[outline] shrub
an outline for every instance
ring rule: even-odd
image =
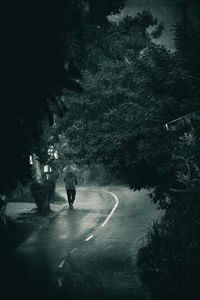
[[[200,204],[199,200],[200,188],[199,181],[200,183],[199,148],[199,133],[197,131],[189,136],[187,135],[180,139],[179,144],[175,150],[175,157],[177,165],[177,175],[175,185],[167,192],[170,197],[170,201],[165,214],[160,223],[154,223],[151,227],[148,232],[146,245],[138,252],[138,264],[141,278],[149,287],[153,295],[159,299],[194,299],[200,297],[199,283],[198,283],[200,264]]]

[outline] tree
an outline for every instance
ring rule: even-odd
[[[48,103],[59,103],[59,99],[55,98],[60,92],[62,86],[80,91],[81,87],[72,79],[73,73],[64,68],[63,58],[61,54],[62,50],[61,33],[68,28],[63,25],[61,12],[66,5],[64,1],[59,1],[55,6],[53,1],[20,1],[12,1],[5,19],[7,48],[6,59],[6,66],[5,76],[8,76],[6,84],[6,91],[1,113],[1,134],[3,145],[0,156],[2,169],[1,192],[4,193],[13,188],[18,180],[25,181],[30,179],[31,175],[29,163],[29,155],[34,151],[34,147],[38,144],[42,130],[42,122],[47,115],[51,124],[53,121],[53,117]],[[81,75],[76,73],[76,77]]]
[[[176,179],[176,166],[170,156],[176,143],[177,136],[170,137],[165,130],[163,125],[169,121],[177,118],[181,115],[187,114],[198,109],[198,96],[199,90],[198,79],[187,70],[179,54],[167,51],[164,47],[153,44],[147,30],[149,25],[157,25],[157,30],[161,27],[147,10],[135,18],[127,17],[118,24],[110,24],[107,29],[103,28],[96,33],[97,39],[92,41],[88,54],[92,65],[85,63],[85,70],[83,76],[84,93],[80,95],[74,95],[67,92],[65,95],[68,100],[69,111],[66,115],[63,125],[66,129],[66,134],[70,142],[76,149],[76,157],[87,161],[100,162],[128,183],[132,189],[149,188],[155,189],[153,195],[154,201],[159,201],[163,208],[166,204],[166,195],[171,185]]]
[[[91,19],[91,11],[95,11],[95,15],[101,14],[105,20],[106,14],[121,7],[123,1],[112,1],[110,6],[104,1],[101,6],[98,4],[99,13],[94,1],[87,1],[81,0],[71,1],[60,0],[56,2],[52,0],[39,1],[39,0],[29,1],[21,0],[19,1],[10,1],[3,6],[4,11],[5,43],[7,47],[5,55],[5,63],[4,78],[6,79],[4,100],[1,109],[0,127],[3,144],[0,155],[1,163],[2,176],[0,188],[1,193],[5,193],[14,188],[17,181],[25,182],[31,178],[29,162],[29,155],[34,152],[39,142],[42,131],[42,122],[47,116],[51,124],[53,124],[53,117],[51,106],[54,105],[54,109],[58,112],[62,111],[63,105],[61,98],[63,87],[79,92],[83,90],[77,80],[81,78],[80,71],[76,66],[71,53],[72,40],[68,40],[66,45],[65,37],[75,31],[79,36],[85,18]],[[86,4],[89,4],[89,9],[86,11]]]
[[[152,187],[158,182],[164,181],[163,177],[171,174],[170,168],[163,164],[163,170],[155,167],[160,159],[164,160],[165,164],[171,152],[164,141],[166,137],[165,131],[161,132],[163,122],[167,119],[158,116],[160,108],[169,97],[166,81],[171,79],[171,73],[166,77],[166,70],[170,70],[174,62],[173,55],[162,47],[153,44],[149,35],[146,30],[148,26],[157,24],[157,22],[147,10],[135,18],[127,17],[118,24],[110,24],[106,30],[102,29],[97,33],[98,41],[92,43],[91,50],[88,54],[91,58],[92,66],[86,65],[87,70],[83,71],[83,79],[84,93],[80,96],[66,92],[69,110],[64,120],[64,124],[69,141],[78,149],[77,158],[83,158],[87,162],[91,161],[103,163],[109,169],[130,184],[131,188]],[[156,135],[158,139],[152,140],[152,135]]]
[[[174,83],[175,85],[173,90],[177,92],[173,97],[177,100],[177,106],[179,113],[173,110],[176,115],[175,119],[171,118],[166,124],[166,130],[170,139],[173,144],[170,160],[174,165],[175,176],[166,190],[168,198],[164,203],[166,208],[165,214],[160,223],[153,224],[148,233],[146,245],[139,251],[138,264],[140,271],[140,277],[148,286],[154,296],[160,299],[185,299],[198,297],[199,291],[198,281],[197,281],[199,266],[199,258],[198,254],[200,250],[199,231],[198,221],[200,216],[199,195],[199,172],[200,168],[199,163],[200,140],[199,121],[199,81],[200,69],[198,65],[200,45],[199,24],[193,25],[188,19],[187,30],[183,36],[183,23],[177,24],[175,34],[177,48],[175,53],[176,65],[174,72]],[[186,37],[190,43],[183,47]]]
[[[151,195],[154,201],[159,203],[161,208],[165,208],[165,214],[160,223],[156,222],[150,228],[147,235],[146,244],[139,252],[138,261],[140,277],[148,286],[154,297],[161,299],[186,299],[199,293],[198,283],[199,257],[200,244],[199,239],[199,151],[199,104],[200,91],[199,86],[200,70],[199,65],[200,41],[199,26],[187,23],[187,30],[188,46],[184,47],[183,23],[177,24],[175,34],[177,47],[175,52],[169,52],[163,47],[153,44],[145,29],[146,19],[151,20],[150,24],[154,23],[146,12],[133,19],[128,17],[118,25],[112,24],[106,30],[102,27],[97,35],[100,42],[94,41],[90,47],[89,55],[93,65],[86,64],[83,75],[84,94],[80,95],[66,94],[69,110],[61,127],[75,150],[74,153],[78,161],[95,162],[100,162],[120,177],[134,189],[151,188]]]

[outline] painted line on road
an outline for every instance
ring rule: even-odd
[[[118,198],[114,193],[104,190],[105,192],[110,194],[110,195],[114,197],[115,201],[115,204],[111,211],[105,220],[101,225],[101,227],[104,227],[112,216],[118,206],[119,202],[119,199]],[[57,281],[59,287],[62,287],[63,283],[62,284],[62,279],[60,278],[58,278]],[[65,262],[65,260],[62,260],[58,267],[61,268],[62,268]],[[87,241],[88,241],[94,237],[93,233],[92,235],[91,235],[84,240]],[[71,253],[71,254],[75,252],[76,250],[77,252],[77,248],[75,248],[69,252]],[[65,237],[67,236],[63,236],[61,238]]]
[[[63,283],[62,284],[62,279],[60,278],[58,278],[57,281],[59,287],[62,287]]]
[[[60,239],[66,239],[68,236],[68,234],[64,234],[66,235],[62,235],[61,234]]]
[[[74,249],[69,252],[71,253],[75,253],[73,252],[77,251],[77,248],[74,248]]]
[[[115,204],[113,208],[110,213],[105,220],[101,225],[101,227],[104,227],[107,223],[113,214],[117,207],[119,203],[119,199],[118,198],[114,193],[104,190],[106,192],[110,194],[114,197],[115,200]]]
[[[58,267],[61,268],[62,268],[65,262],[65,260],[62,260]]]
[[[94,235],[90,235],[89,237],[84,240],[87,241],[88,241],[94,237]]]

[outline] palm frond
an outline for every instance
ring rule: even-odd
[[[180,117],[165,124],[164,127],[169,131],[176,131],[181,129],[185,129],[193,127],[193,125],[200,121],[200,111],[196,111],[191,113],[190,113]]]

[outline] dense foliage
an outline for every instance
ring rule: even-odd
[[[70,29],[71,24],[64,24],[63,20],[64,8],[66,5],[65,1],[58,1],[55,6],[54,1],[9,1],[4,7],[4,17],[5,39],[6,51],[5,56],[6,60],[4,77],[6,90],[1,108],[0,128],[3,145],[0,156],[2,173],[0,189],[2,193],[7,192],[15,186],[18,180],[23,181],[29,179],[31,175],[29,161],[29,156],[33,151],[35,146],[39,141],[42,130],[42,121],[47,117],[52,125],[53,119],[48,102],[55,103],[59,106],[59,100],[56,99],[56,95],[60,93],[60,88],[63,86],[80,91],[80,86],[70,77],[77,77],[71,71],[65,69],[62,52],[62,41],[61,36],[62,32]],[[68,5],[71,7],[73,1],[68,1]]]
[[[0,157],[1,161],[1,170],[2,174],[0,186],[0,192],[5,193],[12,189],[16,185],[17,181],[27,181],[31,176],[29,161],[29,156],[35,149],[38,145],[42,131],[42,122],[46,117],[53,124],[53,117],[52,112],[64,113],[64,105],[61,100],[62,88],[64,87],[79,92],[83,89],[77,81],[81,76],[79,71],[73,58],[73,42],[72,38],[66,39],[73,32],[78,36],[82,36],[82,27],[86,19],[91,25],[88,29],[100,22],[106,21],[106,15],[121,8],[124,2],[123,0],[104,1],[68,0],[45,0],[41,1],[37,0],[20,0],[18,1],[3,1],[3,23],[5,31],[2,44],[6,45],[6,50],[4,54],[4,71],[3,76],[5,80],[5,92],[1,109],[0,125],[2,144]],[[80,53],[84,50],[82,46]]]
[[[70,110],[67,114],[61,127],[74,151],[77,162],[83,162],[88,164],[101,163],[134,189],[151,188],[153,201],[158,201],[161,207],[166,209],[166,214],[160,223],[155,223],[150,230],[148,235],[147,244],[139,253],[138,263],[142,280],[149,286],[153,294],[159,298],[169,299],[188,298],[199,290],[197,282],[199,265],[199,200],[199,134],[200,88],[199,84],[200,72],[200,31],[198,25],[187,22],[187,31],[182,21],[175,28],[175,38],[176,52],[168,52],[164,47],[153,44],[147,30],[149,25],[156,25],[156,21],[149,12],[144,12],[135,18],[127,17],[118,24],[111,24],[106,28],[100,28],[96,34],[98,38],[91,43],[89,54],[91,62],[89,66],[86,61],[83,76],[84,93],[80,96],[67,92],[66,96]],[[161,27],[159,23],[153,34],[159,33]]]
[[[101,28],[96,32],[98,39],[92,42],[90,54],[91,66],[86,63],[83,78],[84,93],[79,96],[67,91],[66,95],[68,110],[63,121],[62,128],[66,129],[66,135],[70,143],[74,148],[77,160],[82,160],[86,163],[101,163],[123,180],[130,184],[132,188],[138,189],[142,187],[157,187],[157,193],[160,197],[161,184],[163,192],[173,174],[172,169],[168,162],[171,154],[167,134],[162,125],[170,119],[179,115],[180,111],[174,111],[170,106],[176,107],[171,89],[177,89],[173,82],[175,76],[172,71],[176,68],[174,55],[170,53],[163,47],[154,45],[146,29],[150,26],[156,26],[157,22],[147,10],[135,18],[127,17],[118,24],[110,24],[107,29]],[[152,140],[152,136],[157,137]],[[155,31],[160,27],[158,25]]]
[[[186,35],[183,35],[183,23],[177,24],[175,37],[177,50],[176,57],[179,67],[179,73],[184,83],[182,97],[181,107],[194,112],[181,117],[176,120],[169,123],[168,130],[172,140],[176,139],[171,158],[175,165],[176,176],[167,190],[168,201],[165,216],[160,223],[155,223],[149,231],[146,246],[141,249],[139,253],[138,262],[140,269],[140,275],[143,281],[147,283],[154,295],[159,299],[179,299],[198,298],[200,294],[198,282],[198,274],[200,266],[199,254],[200,250],[200,226],[199,222],[200,214],[199,192],[200,170],[199,158],[200,148],[200,130],[199,99],[200,95],[199,84],[200,68],[199,64],[200,42],[200,28],[195,24],[188,25]]]
[[[185,299],[197,297],[200,293],[198,283],[198,274],[200,266],[199,254],[200,248],[200,228],[199,219],[200,213],[199,194],[200,190],[199,185],[200,176],[199,153],[200,149],[199,138],[199,129],[180,138],[179,142],[174,152],[174,160],[176,161],[177,175],[177,179],[172,186],[168,194],[170,198],[170,203],[163,218],[160,223],[155,223],[149,231],[146,246],[139,251],[138,264],[140,268],[140,275],[143,281],[148,284],[153,294],[160,299]]]

